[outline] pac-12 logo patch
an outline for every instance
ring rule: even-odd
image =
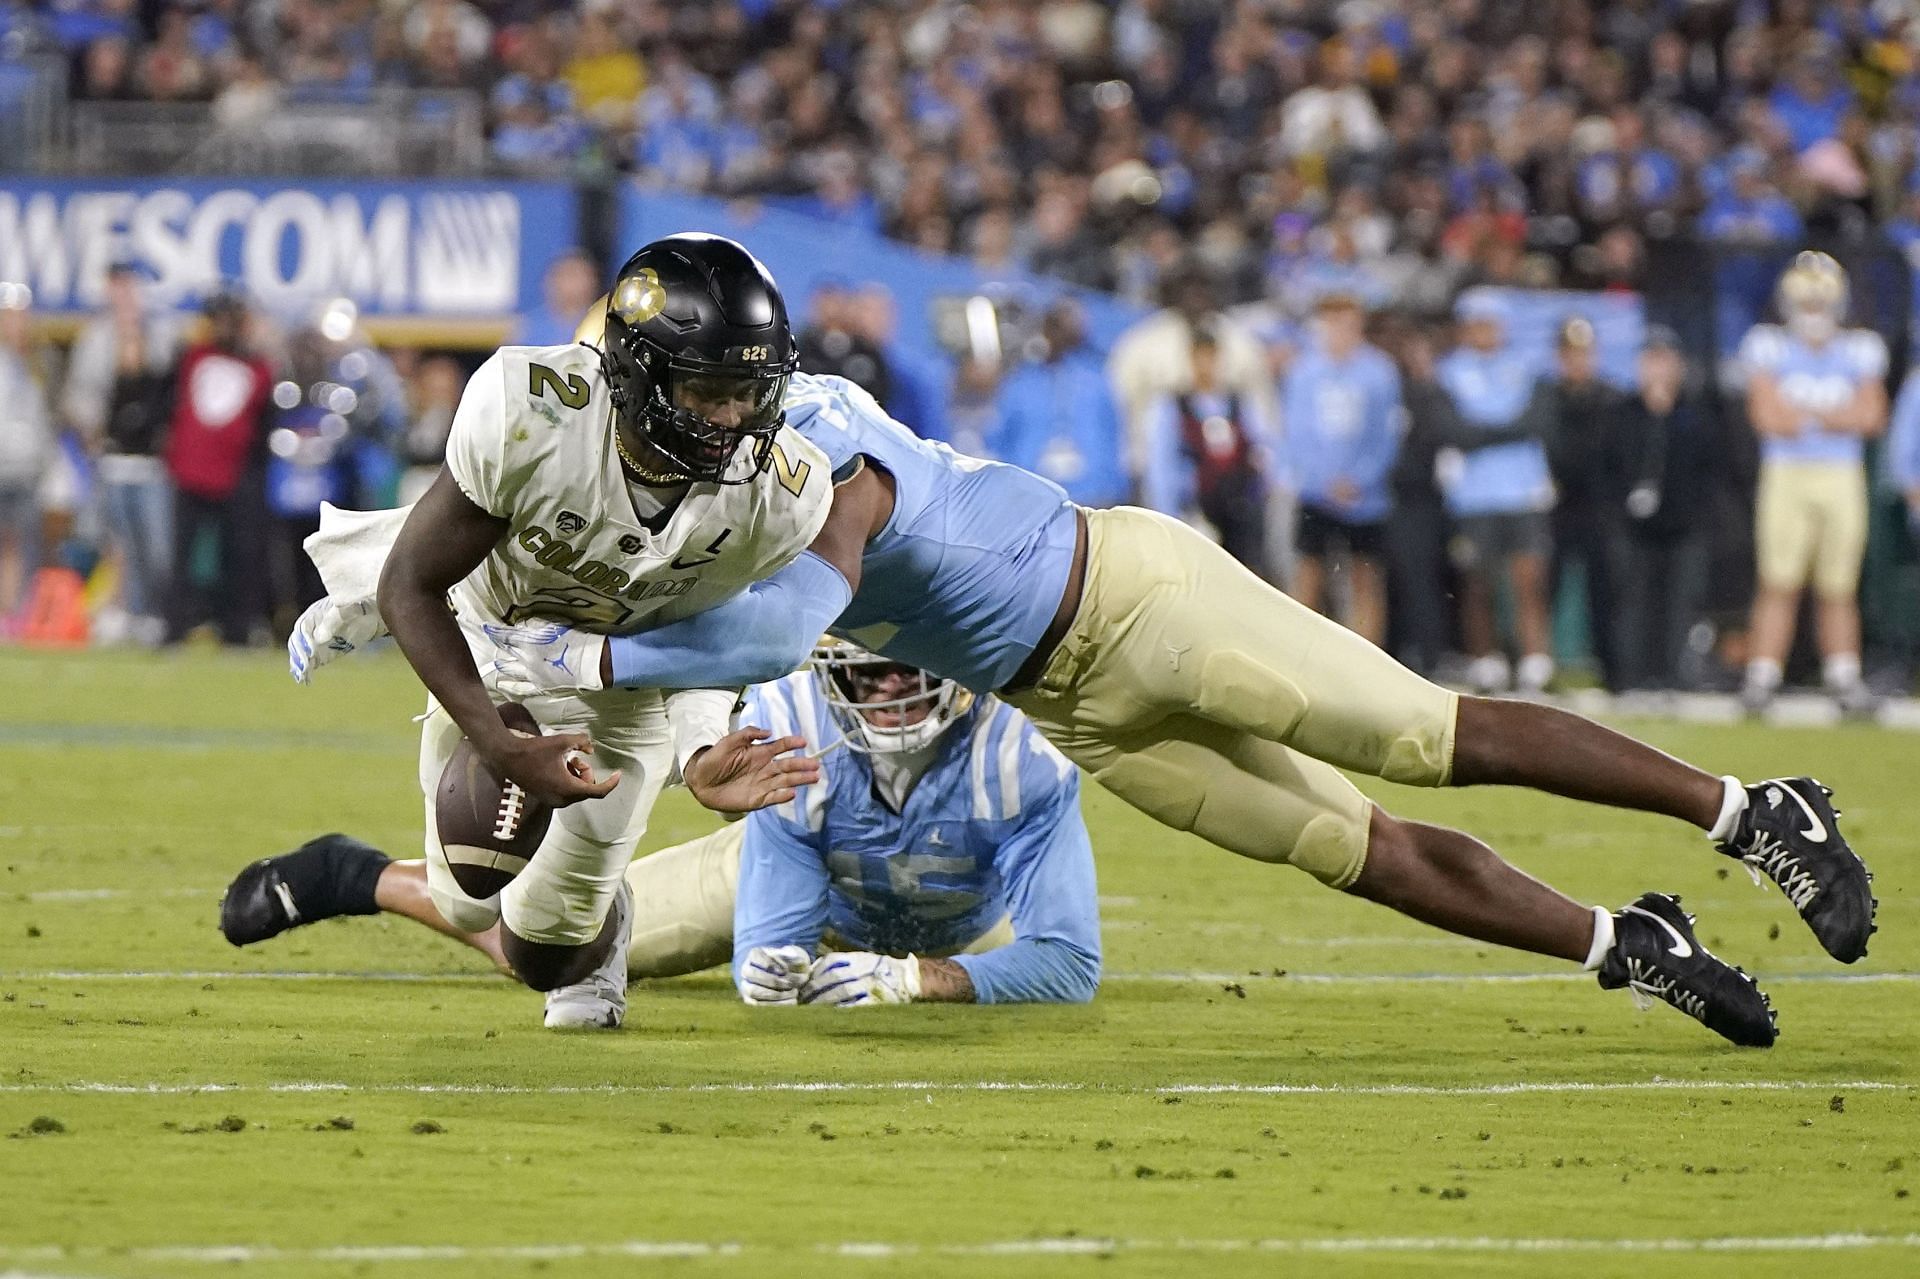
[[[587,521],[583,516],[573,512],[564,510],[557,515],[556,524],[561,534],[567,536],[572,536],[585,528]]]

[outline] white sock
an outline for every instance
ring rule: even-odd
[[[1594,923],[1593,935],[1588,954],[1583,966],[1583,971],[1593,971],[1600,967],[1606,954],[1611,950],[1615,940],[1614,924],[1612,914],[1603,907],[1597,906],[1592,908]]]
[[[1823,661],[1823,681],[1827,688],[1833,690],[1850,690],[1860,682],[1861,666],[1858,654],[1843,653],[1828,655]]]
[[[1755,658],[1748,663],[1745,676],[1747,686],[1757,690],[1772,691],[1780,685],[1783,675],[1782,667],[1779,662],[1768,658]]]
[[[1712,841],[1721,842],[1731,838],[1737,828],[1739,819],[1747,807],[1747,795],[1745,789],[1737,777],[1729,775],[1722,778],[1724,789],[1723,799],[1719,814],[1708,835]]]
[[[1530,691],[1541,691],[1552,680],[1555,666],[1552,656],[1545,653],[1530,653],[1523,656],[1518,667],[1518,681],[1522,689]]]

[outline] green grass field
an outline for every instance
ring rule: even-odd
[[[298,690],[269,656],[47,656],[0,655],[0,1135],[0,1276],[515,1276],[649,1268],[703,1275],[1793,1274],[1843,1266],[1853,1275],[1920,1274],[1920,739],[1877,731],[1644,728],[1654,740],[1724,772],[1815,771],[1835,785],[1850,835],[1878,872],[1882,931],[1867,962],[1844,970],[1821,954],[1783,900],[1674,825],[1511,792],[1375,791],[1398,812],[1465,826],[1579,898],[1616,905],[1649,887],[1682,893],[1709,945],[1760,974],[1779,1007],[1783,1038],[1771,1052],[1735,1049],[1666,1008],[1647,1013],[1543,962],[1455,940],[1152,826],[1101,794],[1089,797],[1104,903],[1107,981],[1092,1007],[747,1011],[718,976],[638,989],[622,1033],[561,1036],[539,1028],[539,999],[485,972],[477,956],[397,920],[340,920],[238,952],[214,928],[218,891],[243,862],[339,827],[407,856],[417,847],[412,675],[394,656],[345,663]],[[657,811],[650,847],[706,829],[683,793]]]

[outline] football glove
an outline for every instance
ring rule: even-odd
[[[524,625],[505,625],[462,616],[459,620],[482,678],[509,700],[521,701],[533,696],[600,690],[600,664],[607,637],[553,622],[534,622]]]
[[[800,989],[807,976],[813,956],[804,948],[793,944],[775,947],[755,947],[750,950],[741,968],[738,990],[744,1002],[751,1006],[792,1006],[798,1002]]]
[[[866,952],[828,953],[814,961],[799,992],[799,1002],[839,1006],[910,1003],[920,995],[921,985],[918,958],[910,955],[903,959]]]
[[[307,684],[314,671],[339,657],[362,648],[387,633],[375,599],[371,597],[343,602],[325,597],[310,605],[297,620],[287,642],[290,672],[296,683]]]

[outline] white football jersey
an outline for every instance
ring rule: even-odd
[[[692,483],[674,508],[649,526],[634,509],[614,441],[612,410],[596,351],[583,345],[501,348],[470,379],[456,413],[447,447],[446,468],[468,499],[511,524],[507,536],[452,595],[457,610],[510,623],[541,617],[599,633],[628,633],[700,613],[784,567],[812,542],[827,517],[833,488],[829,462],[821,451],[789,427],[777,432],[769,467],[745,484]]]

